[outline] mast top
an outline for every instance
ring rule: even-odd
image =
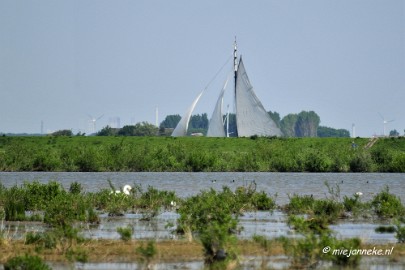
[[[236,37],[235,35],[234,48],[234,71],[236,74],[237,68],[237,61],[238,63],[237,58],[237,46]]]

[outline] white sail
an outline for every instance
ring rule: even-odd
[[[207,137],[225,137],[225,133],[224,126],[222,109],[223,103],[223,99],[225,91],[229,78],[230,77],[228,77],[221,91],[218,99],[213,113],[209,122],[209,125],[207,133]]]
[[[281,136],[282,134],[280,130],[271,118],[254,92],[246,72],[241,58],[240,57],[236,78],[235,98],[236,106],[236,113],[237,131],[239,137],[246,137],[254,135],[263,136]]]
[[[198,101],[202,95],[204,91],[204,89],[196,98],[186,112],[179,122],[176,127],[173,131],[171,136],[176,137],[186,136],[189,122],[192,113]]]

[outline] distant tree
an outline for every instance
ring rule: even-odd
[[[140,122],[142,123],[137,123],[135,126],[135,132],[134,136],[156,136],[158,132],[158,127],[157,127],[154,125],[147,122]]]
[[[280,126],[281,130],[286,137],[295,137],[295,127],[298,117],[298,115],[296,114],[287,114],[280,122]]]
[[[317,131],[320,121],[320,117],[313,111],[303,111],[298,114],[298,116],[297,121],[295,127],[295,135],[298,137],[316,137],[317,135]]]
[[[398,131],[395,129],[393,130],[391,130],[389,134],[390,137],[396,137],[400,135]]]
[[[159,127],[164,129],[165,128],[175,128],[180,120],[181,118],[181,116],[177,114],[175,115],[170,115],[166,116],[166,118],[161,122]]]
[[[117,129],[115,129],[107,125],[98,132],[97,131],[96,136],[112,136],[117,135],[118,132]]]
[[[276,123],[277,127],[281,128],[280,127],[280,123],[281,119],[279,113],[270,111],[268,113],[272,120]]]
[[[344,129],[336,129],[324,126],[319,126],[317,132],[317,136],[320,137],[350,137],[350,133],[348,130]]]
[[[189,127],[191,128],[198,129],[203,129],[207,130],[208,128],[208,118],[206,113],[201,114],[203,115],[198,114],[196,115],[192,115],[190,119]]]
[[[158,132],[158,128],[154,125],[146,122],[140,122],[142,123],[138,123],[135,125],[127,125],[120,129],[120,130],[117,135],[126,136],[156,136]]]
[[[73,132],[70,130],[66,129],[64,130],[59,130],[55,132],[54,132],[50,135],[55,136],[73,136]]]
[[[123,126],[118,132],[118,135],[123,136],[134,136],[135,130],[135,125],[127,125]]]

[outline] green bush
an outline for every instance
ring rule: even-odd
[[[143,242],[136,250],[137,253],[141,256],[141,260],[145,263],[145,265],[149,268],[148,266],[153,259],[156,255],[157,254],[157,250],[156,245],[154,241],[148,241],[145,247]]]
[[[368,152],[359,152],[354,155],[350,162],[350,171],[353,172],[368,172],[372,171],[372,166],[373,162],[371,156]]]
[[[4,207],[5,217],[6,222],[7,221],[24,221],[26,220],[25,209],[24,197],[25,197],[24,191],[16,186],[11,187],[8,191],[7,189],[5,203]]]
[[[23,256],[17,256],[10,259],[4,264],[4,269],[7,270],[50,270],[51,268],[43,262],[41,258],[37,256],[25,255]]]
[[[82,192],[83,188],[81,184],[77,182],[73,182],[70,184],[69,191],[70,193],[75,194],[80,194]]]
[[[133,232],[133,228],[130,226],[126,226],[128,227],[119,227],[118,226],[117,231],[120,235],[121,240],[126,241],[127,241],[131,240]]]
[[[390,193],[387,185],[381,192],[375,195],[371,202],[371,204],[373,208],[375,213],[381,218],[399,218],[405,215],[405,208],[398,197]]]
[[[229,255],[227,258],[231,258],[235,255],[232,247],[235,245],[236,237],[232,232],[236,231],[238,222],[238,216],[233,214],[236,210],[234,205],[235,199],[227,187],[222,192],[218,192],[212,189],[208,191],[203,191],[198,194],[187,199],[181,206],[178,211],[180,215],[178,222],[179,226],[188,231],[198,233],[201,242],[204,248],[205,259],[206,263],[211,264],[215,262],[216,255],[220,252],[222,253],[226,251]]]
[[[289,197],[290,201],[289,202],[286,206],[286,211],[290,214],[302,214],[309,213],[313,209],[315,202],[315,200],[312,195],[304,195],[302,196],[295,194],[293,196]]]
[[[320,217],[325,219],[330,223],[335,222],[338,218],[342,216],[343,212],[343,208],[344,208],[342,204],[333,200],[321,199],[319,200],[315,200],[314,206],[313,209],[313,213],[315,217]]]
[[[398,222],[396,226],[396,237],[399,243],[405,243],[405,226],[400,226],[402,225]]]

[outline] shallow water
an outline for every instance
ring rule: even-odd
[[[325,181],[336,190],[338,184],[340,191],[340,196],[350,196],[360,190],[363,194],[362,201],[369,200],[387,185],[391,192],[400,197],[402,202],[405,202],[405,174],[393,174],[371,173],[362,174],[344,173],[318,173],[314,174],[306,173],[125,173],[82,173],[60,172],[0,172],[0,182],[7,187],[24,184],[24,180],[30,182],[36,180],[46,183],[51,180],[55,180],[59,182],[66,188],[76,181],[82,184],[86,192],[96,192],[100,190],[109,188],[108,179],[118,188],[128,183],[132,185],[139,184],[145,188],[150,185],[161,190],[175,191],[178,196],[187,197],[198,193],[204,189],[213,188],[219,190],[225,185],[234,189],[238,186],[247,185],[253,181],[257,182],[257,190],[262,190],[275,197],[278,205],[288,204],[288,194],[312,195],[317,198],[324,198],[330,196]],[[109,217],[105,214],[101,215],[101,224],[94,226],[85,226],[83,230],[84,236],[95,239],[119,239],[118,227],[130,226],[134,228],[134,239],[141,239],[153,238],[158,240],[167,239],[175,239],[179,237],[171,233],[175,228],[178,215],[172,212],[163,212],[151,221],[144,221],[141,214],[127,214],[122,217]],[[240,217],[240,226],[244,228],[237,237],[244,239],[249,239],[254,235],[260,235],[271,239],[280,236],[294,237],[295,233],[287,226],[285,214],[279,211],[271,212],[249,212]],[[331,226],[337,236],[343,238],[360,237],[364,242],[373,243],[396,243],[395,234],[379,234],[374,231],[377,226],[384,224],[371,221],[355,222],[345,220],[337,224]],[[9,235],[18,238],[28,231],[44,231],[43,225],[36,223],[13,223],[9,226],[10,230]]]
[[[276,204],[281,205],[288,203],[288,196],[293,194],[308,195],[312,194],[316,198],[324,198],[329,195],[325,182],[336,190],[336,185],[339,185],[341,197],[350,196],[359,191],[363,193],[362,201],[369,200],[386,186],[390,188],[390,192],[400,197],[402,202],[405,202],[405,174],[397,173],[305,173],[239,173],[235,172],[227,173],[172,173],[168,172],[158,173],[143,172],[139,173],[125,172],[82,173],[78,172],[0,172],[0,182],[7,187],[21,184],[25,181],[31,182],[35,180],[46,183],[52,180],[58,181],[67,189],[72,182],[79,181],[87,192],[93,192],[109,188],[108,179],[118,188],[126,184],[139,184],[145,188],[149,185],[162,190],[175,191],[178,196],[185,197],[194,195],[205,189],[213,188],[218,190],[225,186],[232,188],[249,184],[254,180],[257,184],[257,190],[262,190],[272,196],[276,196]]]

